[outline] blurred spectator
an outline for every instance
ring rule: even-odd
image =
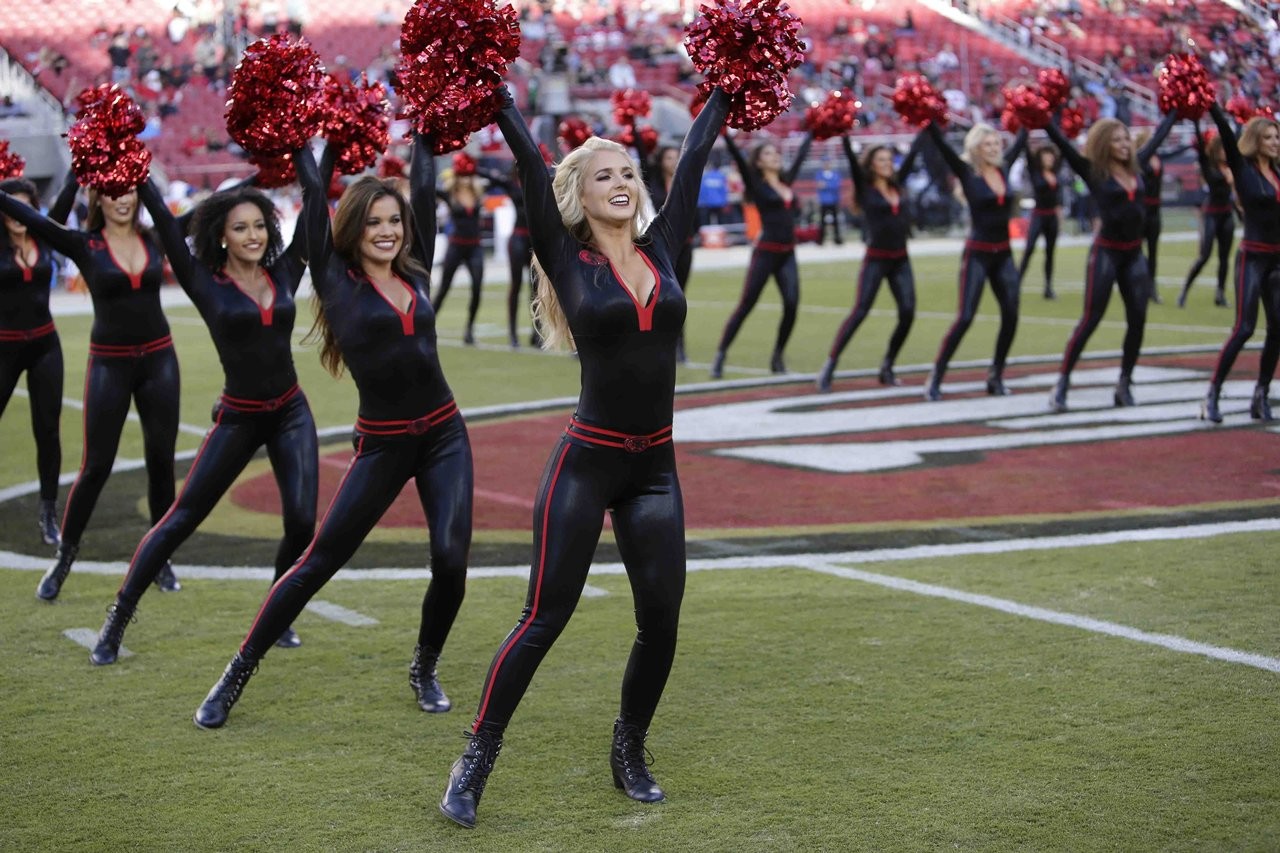
[[[190,27],[190,19],[183,14],[179,5],[175,5],[171,12],[171,16],[166,26],[166,34],[171,44],[179,46],[185,39]]]
[[[128,36],[122,26],[113,35],[106,51],[111,64],[111,76],[112,82],[121,85],[127,85],[130,79],[129,62],[132,52],[129,42]]]
[[[638,84],[634,69],[624,56],[619,56],[608,69],[608,83],[615,91],[629,88],[635,88]]]

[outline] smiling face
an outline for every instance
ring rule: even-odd
[[[131,226],[134,222],[138,199],[136,190],[131,190],[118,197],[109,197],[104,195],[99,198],[99,205],[106,223],[118,226]]]
[[[998,167],[1002,164],[1003,148],[1003,141],[998,133],[987,133],[978,145],[979,155],[982,163],[987,166]]]
[[[27,227],[22,223],[7,216],[3,216],[4,225],[9,235],[11,242],[21,242],[27,231]],[[34,208],[34,201],[27,193],[12,193],[11,197],[28,205]]]
[[[588,223],[595,225],[615,226],[630,222],[637,212],[640,198],[637,174],[628,156],[622,153],[610,150],[600,150],[593,153],[585,171],[581,197],[582,206]]]
[[[770,172],[777,173],[781,171],[782,167],[782,158],[780,150],[774,145],[770,144],[765,144],[758,151],[755,158],[755,164],[757,168],[766,173]]]
[[[870,171],[874,177],[888,181],[894,177],[893,154],[888,148],[882,148],[874,153],[870,162]]]
[[[250,202],[242,202],[231,209],[227,216],[222,237],[229,258],[246,265],[256,265],[260,263],[267,249],[269,234],[265,217],[257,205]]]
[[[361,238],[359,244],[359,254],[362,262],[367,265],[380,266],[392,263],[399,253],[404,241],[404,223],[399,204],[390,195],[382,195],[371,203],[367,213]]]
[[[1261,156],[1273,161],[1280,157],[1280,129],[1276,124],[1272,123],[1263,129],[1259,139],[1258,151]]]
[[[1132,138],[1127,127],[1120,125],[1112,133],[1108,145],[1110,155],[1114,162],[1125,164],[1129,163],[1133,155]]]

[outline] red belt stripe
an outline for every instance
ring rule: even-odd
[[[372,420],[358,417],[355,426],[356,431],[369,436],[423,435],[433,427],[448,420],[459,412],[456,401],[452,400],[437,409],[419,418],[410,420]]]
[[[0,330],[0,342],[6,342],[29,341],[38,339],[54,333],[56,330],[54,322],[50,321],[49,323],[33,329],[19,330]]]
[[[761,241],[756,244],[756,248],[761,250],[779,253],[792,251],[795,247],[795,243],[781,243],[765,241]]]
[[[987,243],[970,240],[966,240],[965,247],[970,250],[991,253],[1010,251],[1010,243],[1006,241],[999,243]]]
[[[599,428],[585,424],[574,416],[565,433],[570,436],[593,444],[625,450],[630,453],[640,453],[652,447],[672,442],[672,425],[646,435],[635,435]]]
[[[173,344],[171,336],[167,335],[165,337],[141,344],[133,345],[115,345],[90,343],[89,354],[93,356],[104,357],[120,357],[139,358],[152,353],[172,348]]]
[[[908,255],[906,249],[881,249],[869,247],[865,250],[864,257],[870,259],[905,259]]]
[[[1240,248],[1252,252],[1272,254],[1276,253],[1280,253],[1280,244],[1246,240],[1241,242]]]
[[[1117,241],[1099,237],[1094,239],[1096,245],[1103,248],[1121,251],[1132,251],[1140,248],[1142,244],[1142,240],[1122,241]]]
[[[278,397],[266,400],[256,400],[237,398],[232,397],[224,393],[220,398],[221,405],[233,411],[250,414],[272,412],[281,408],[301,391],[300,386],[296,384],[287,391]]]

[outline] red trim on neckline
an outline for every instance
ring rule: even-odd
[[[134,274],[125,269],[125,268],[116,257],[106,236],[105,232],[100,232],[109,257],[119,270],[129,278],[132,291],[140,290],[142,286],[142,279],[146,269],[146,264],[141,272]],[[144,250],[144,256],[148,264],[150,257],[146,243],[141,236],[135,232],[135,236],[142,245]]]
[[[369,282],[374,291],[387,303],[400,318],[403,334],[409,336],[414,335],[414,316],[417,300],[417,294],[414,288],[398,276],[393,276],[394,280],[398,282],[409,292],[410,300],[408,308],[403,311],[375,285],[367,275],[365,277]]]
[[[271,301],[266,307],[245,290],[238,280],[226,273],[225,267],[221,274],[228,280],[258,308],[262,325],[265,327],[273,324],[274,309],[278,300],[278,290],[268,271],[264,267],[263,272],[271,289]]]
[[[658,300],[661,284],[661,277],[653,263],[644,252],[637,249],[638,253],[642,258],[654,276],[654,286],[648,300],[642,305],[636,295],[623,281],[612,261],[608,261],[610,269],[618,285],[630,298],[636,309],[639,328],[641,332],[651,331],[653,326],[653,313]]]

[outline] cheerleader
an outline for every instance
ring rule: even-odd
[[[1221,390],[1241,349],[1255,330],[1260,302],[1265,315],[1267,330],[1260,360],[1258,380],[1252,396],[1250,414],[1253,419],[1268,422],[1273,420],[1268,390],[1280,355],[1280,123],[1271,117],[1255,116],[1246,123],[1238,138],[1228,118],[1219,106],[1215,104],[1209,109],[1219,131],[1227,163],[1232,173],[1236,196],[1243,211],[1244,233],[1236,258],[1235,283],[1236,321],[1219,357],[1201,412],[1201,418],[1217,423],[1223,421],[1218,404]]]
[[[1031,212],[1023,256],[1018,269],[1019,282],[1024,281],[1037,242],[1043,236],[1045,245],[1043,298],[1050,301],[1056,298],[1052,282],[1053,277],[1055,248],[1060,228],[1060,209],[1062,205],[1062,185],[1060,179],[1061,157],[1056,147],[1045,145],[1027,153],[1027,173],[1033,192],[1034,206]]]
[[[684,513],[671,436],[678,334],[686,316],[686,303],[675,276],[675,260],[696,225],[700,175],[727,111],[728,98],[716,88],[693,124],[663,208],[641,232],[647,194],[635,164],[622,145],[593,137],[565,158],[551,181],[524,120],[509,100],[496,119],[519,165],[530,208],[531,233],[540,274],[539,314],[551,346],[561,341],[577,346],[583,384],[576,412],[548,461],[534,509],[534,559],[524,611],[490,664],[466,752],[454,763],[440,807],[446,817],[467,828],[475,826],[477,805],[502,745],[503,733],[543,658],[565,627],[583,590],[606,512],[610,512],[635,601],[637,634],[623,679],[620,713],[614,725],[610,762],[614,785],[634,800],[657,803],[666,797],[645,764],[645,739],[672,666],[685,579]]]
[[[174,454],[179,418],[179,367],[168,324],[160,305],[163,264],[161,251],[139,224],[138,192],[134,189],[113,198],[90,188],[86,231],[72,231],[4,192],[0,192],[0,213],[24,224],[35,237],[74,262],[86,281],[94,309],[84,396],[84,452],[79,473],[68,495],[55,563],[41,579],[35,595],[44,600],[55,600],[80,550],[82,535],[112,468],[131,400],[136,406],[143,433],[148,507],[152,525],[158,523],[174,499]],[[160,589],[174,592],[181,587],[168,563],[155,576]]]
[[[1231,171],[1228,167],[1221,137],[1216,135],[1206,142],[1196,123],[1196,153],[1200,172],[1207,188],[1206,196],[1201,205],[1201,238],[1198,255],[1188,273],[1177,301],[1178,308],[1184,307],[1192,284],[1212,255],[1215,244],[1218,252],[1217,285],[1214,301],[1215,306],[1226,307],[1225,289],[1230,255],[1234,239],[1235,211]]]
[[[435,172],[429,137],[415,138],[409,203],[391,183],[367,175],[346,187],[330,225],[325,183],[308,148],[296,152],[312,279],[318,295],[315,333],[321,340],[321,363],[337,376],[344,366],[351,371],[360,399],[354,434],[355,453],[315,536],[296,563],[273,586],[237,653],[195,714],[195,723],[204,729],[221,727],[261,659],[314,595],[350,558],[410,479],[414,481],[427,520],[432,578],[423,600],[418,642],[409,670],[409,682],[422,711],[446,712],[452,705],[438,683],[435,666],[464,596],[466,567],[472,529],[473,465],[467,430],[439,363],[434,311],[427,296],[435,233]]]
[[[993,361],[987,373],[986,389],[989,395],[1004,395],[1009,393],[1003,382],[1003,370],[1016,331],[1019,301],[1019,281],[1009,242],[1009,219],[1015,201],[1008,184],[1008,170],[1024,149],[1027,136],[1025,128],[1019,132],[1013,145],[1006,152],[1000,132],[988,124],[976,124],[965,136],[963,158],[951,148],[935,122],[925,126],[948,166],[958,180],[969,208],[971,225],[960,267],[958,314],[942,342],[924,393],[926,401],[941,400],[941,384],[950,360],[975,316],[985,283],[989,281],[999,304],[1001,317]]]
[[[854,197],[866,223],[865,248],[852,311],[840,327],[816,383],[820,392],[830,392],[837,360],[869,312],[882,282],[887,281],[898,310],[898,322],[891,336],[878,376],[880,384],[890,386],[899,385],[892,368],[914,320],[915,308],[914,276],[907,252],[907,242],[911,227],[908,201],[904,187],[906,178],[911,173],[924,136],[918,135],[901,164],[895,171],[892,147],[876,144],[866,151],[860,165],[847,136],[841,138],[854,186]]]
[[[224,371],[224,389],[213,410],[213,426],[206,435],[177,499],[160,522],[142,538],[89,658],[94,665],[114,664],[126,629],[146,588],[179,546],[197,529],[259,449],[265,447],[280,491],[284,532],[275,560],[275,579],[279,579],[297,558],[314,534],[318,486],[318,451],[315,424],[306,398],[299,387],[291,350],[296,307],[294,299],[306,267],[301,217],[290,247],[284,248],[274,204],[258,190],[243,186],[215,193],[194,209],[191,224],[193,252],[188,247],[179,224],[150,181],[139,189],[177,278],[206,323]],[[301,645],[294,630],[287,626],[275,643],[285,648]]]
[[[773,143],[765,142],[753,147],[749,158],[745,157],[729,135],[725,141],[744,181],[746,198],[755,204],[761,220],[761,230],[752,252],[740,300],[724,327],[711,370],[711,378],[721,379],[727,352],[746,317],[756,303],[770,277],[775,278],[782,297],[783,312],[770,362],[770,370],[776,374],[785,373],[784,350],[794,326],[798,310],[800,285],[795,253],[796,212],[800,202],[792,188],[812,142],[812,134],[806,134],[790,168],[784,170],[781,152]]]
[[[1099,224],[1087,259],[1083,314],[1066,346],[1059,377],[1050,399],[1050,411],[1065,412],[1070,375],[1087,342],[1104,315],[1115,283],[1125,306],[1127,324],[1119,378],[1113,397],[1116,406],[1134,406],[1130,379],[1140,351],[1151,287],[1150,275],[1142,249],[1144,204],[1143,183],[1138,164],[1156,150],[1178,118],[1175,112],[1168,113],[1141,151],[1135,149],[1128,127],[1114,119],[1101,119],[1090,128],[1085,145],[1085,155],[1081,155],[1052,120],[1046,128],[1051,139],[1057,144],[1073,171],[1085,182],[1098,210]]]
[[[437,196],[448,205],[451,228],[441,272],[440,284],[432,300],[433,311],[438,314],[451,288],[454,276],[460,267],[465,266],[471,281],[471,292],[463,341],[469,345],[475,344],[474,323],[480,305],[484,262],[481,223],[483,192],[475,173],[475,162],[466,154],[454,156],[454,168],[443,188],[436,191]]]
[[[670,192],[681,152],[677,146],[663,145],[658,148],[651,158],[638,157],[650,197],[655,210],[662,208]],[[696,228],[676,257],[674,267],[677,281],[682,291],[687,295],[689,279],[692,267],[694,245],[697,238]],[[677,363],[687,364],[683,327],[677,343]]]
[[[60,428],[64,374],[63,356],[59,338],[50,310],[50,294],[54,278],[53,247],[17,219],[6,215],[0,234],[0,416],[4,412],[21,375],[26,372],[39,483],[38,529],[45,545],[60,544],[56,505],[61,459]],[[0,182],[0,191],[33,209],[38,197],[35,185],[25,179],[15,178]],[[54,222],[63,223],[71,209],[78,185],[70,177],[48,215]]]
[[[517,171],[513,164],[511,176],[506,177],[493,173],[485,173],[484,177],[490,184],[499,188],[509,197],[515,212],[515,220],[512,231],[507,241],[507,255],[510,278],[507,300],[509,343],[512,349],[519,348],[518,329],[518,320],[521,313],[521,294],[527,274],[531,273],[531,266],[533,255],[530,243],[527,213]],[[541,342],[535,327],[531,333],[529,342],[532,347],[539,347]],[[530,282],[530,305],[533,299],[533,286]]]

